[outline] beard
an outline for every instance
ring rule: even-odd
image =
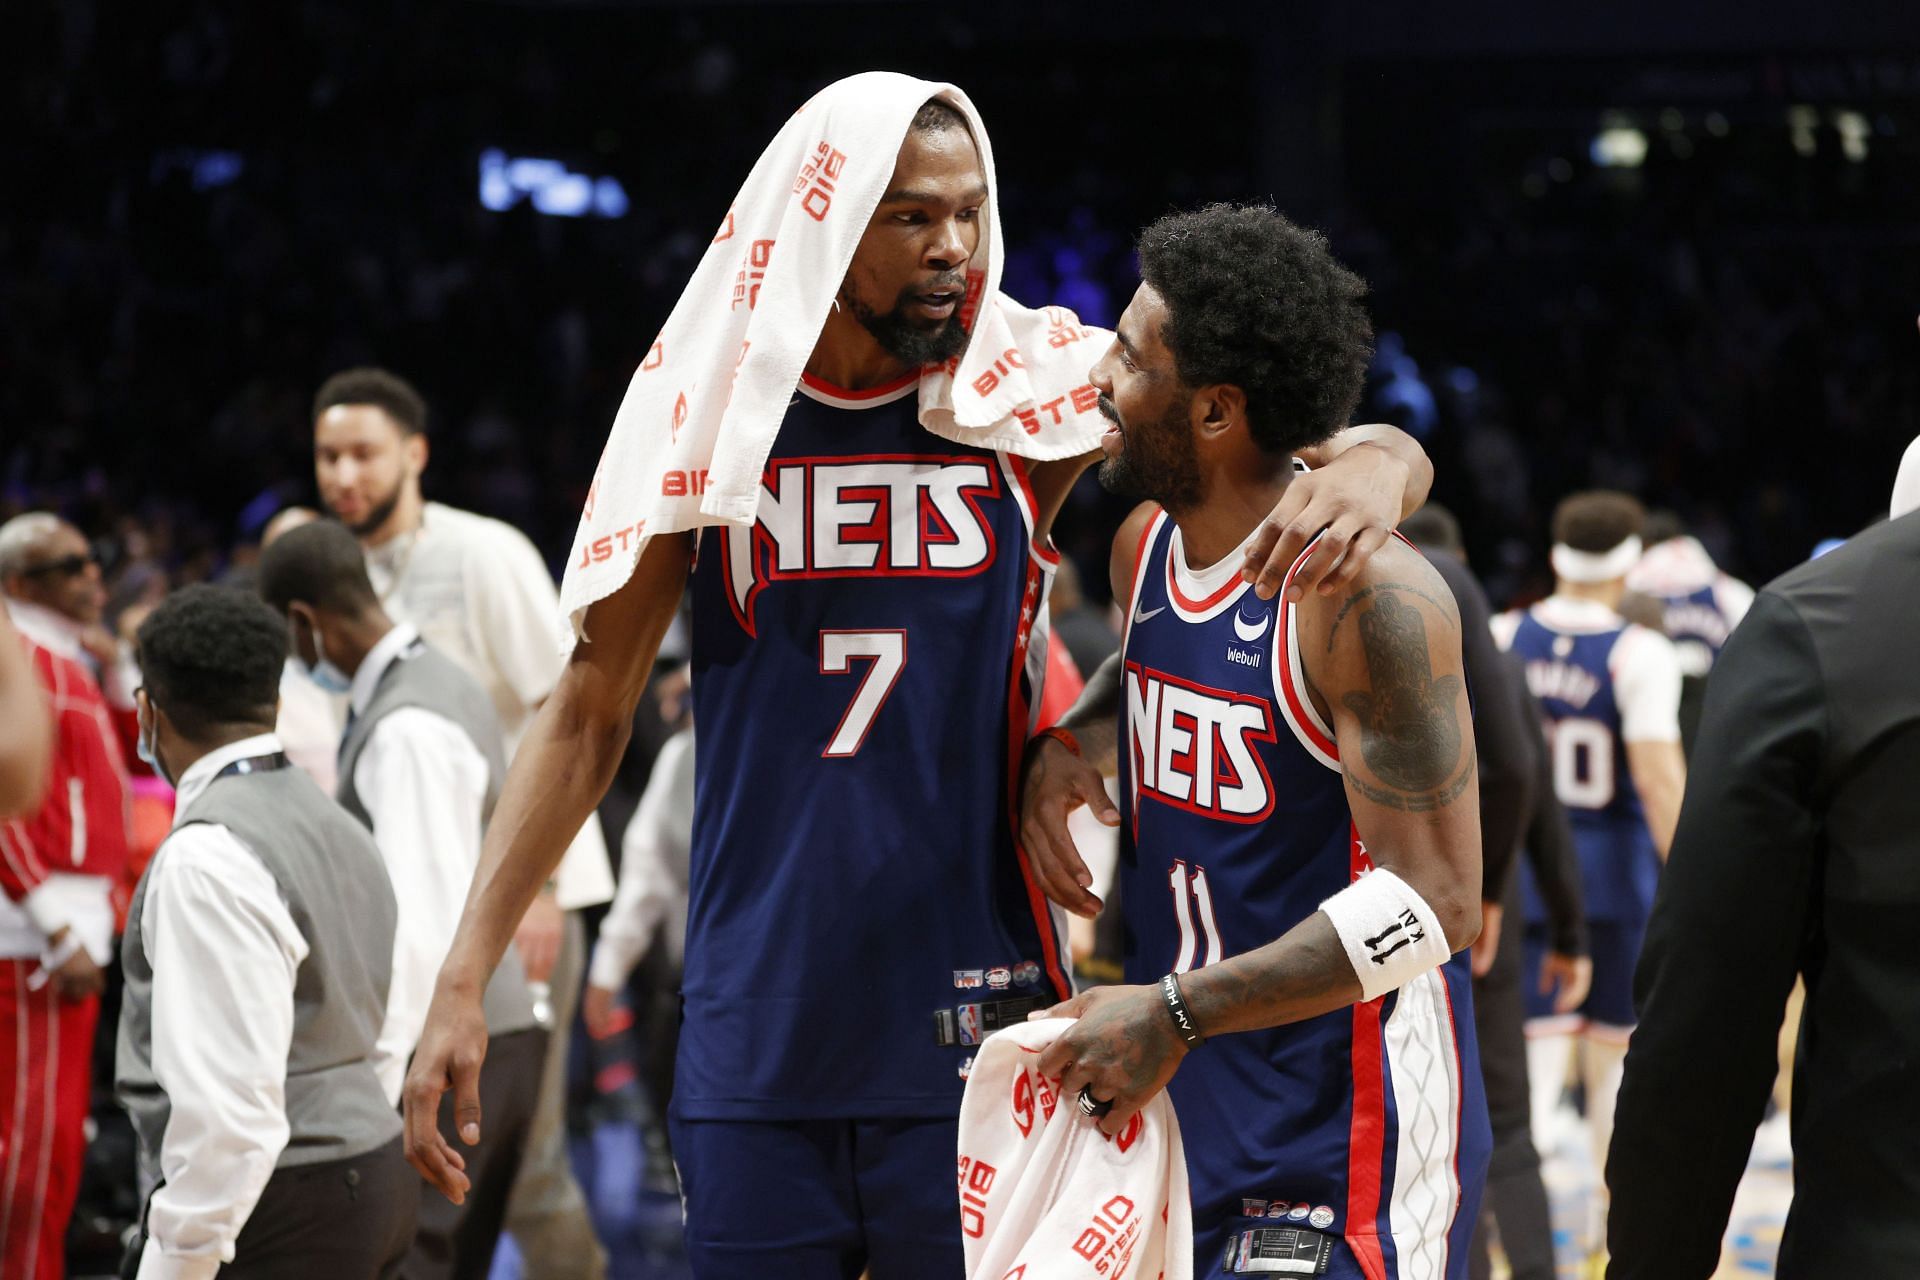
[[[357,522],[341,521],[357,537],[364,537],[379,530],[393,514],[401,498],[405,482],[404,477],[396,480],[390,492],[383,498],[373,503],[365,517]]]
[[[901,290],[891,310],[879,312],[856,297],[850,288],[842,288],[839,301],[888,354],[913,367],[941,363],[963,353],[970,337],[968,330],[961,324],[958,306],[953,315],[929,325],[910,319],[907,308],[926,288],[909,284]],[[963,288],[963,281],[942,282],[941,287]]]
[[[1122,430],[1120,452],[1102,458],[1098,472],[1099,481],[1107,490],[1120,496],[1156,502],[1170,513],[1176,515],[1197,507],[1203,498],[1203,483],[1188,421],[1188,405],[1180,402],[1154,422],[1125,425],[1111,399],[1103,395],[1098,400],[1099,411]]]

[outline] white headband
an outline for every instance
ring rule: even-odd
[[[1636,535],[1631,535],[1609,551],[1602,553],[1580,551],[1564,544],[1554,544],[1551,553],[1551,564],[1557,576],[1567,582],[1588,584],[1605,582],[1624,578],[1640,559],[1643,551],[1642,540]]]

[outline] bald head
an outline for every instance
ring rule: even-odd
[[[38,512],[22,515],[0,526],[0,587],[9,597],[46,607],[85,627],[99,622],[105,602],[105,590],[91,546],[78,529],[52,513]]]
[[[262,549],[271,545],[284,534],[321,518],[318,512],[302,506],[290,506],[282,510],[269,520],[262,532],[261,543]]]

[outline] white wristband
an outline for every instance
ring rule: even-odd
[[[1451,954],[1437,916],[1417,891],[1390,870],[1377,867],[1322,903],[1320,909],[1330,918],[1361,984],[1364,1002],[1374,1000],[1448,961]]]

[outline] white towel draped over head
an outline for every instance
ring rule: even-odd
[[[623,586],[651,535],[719,524],[752,524],[765,465],[778,430],[871,216],[888,186],[911,120],[924,102],[937,97],[963,113],[978,147],[989,192],[960,314],[972,337],[960,358],[924,371],[918,389],[920,421],[931,433],[958,442],[1044,460],[1080,455],[1096,447],[1104,426],[1087,373],[1110,339],[1062,308],[1027,309],[998,292],[1004,257],[992,149],[974,106],[956,86],[875,71],[843,79],[820,92],[788,120],[750,172],[661,332],[641,360],[613,425],[585,505],[560,592],[569,646],[587,607]]]

